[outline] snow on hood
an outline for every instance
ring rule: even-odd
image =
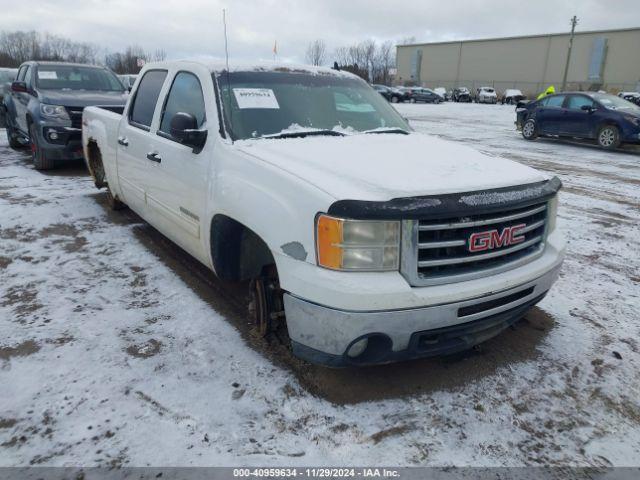
[[[70,107],[83,107],[97,105],[124,106],[128,97],[128,93],[121,91],[100,91],[78,90],[63,90],[48,89],[37,92],[42,103],[67,106]]]
[[[243,152],[281,168],[307,181],[337,199],[349,199],[383,201],[395,198],[450,193],[470,192],[486,189],[528,184],[545,180],[547,176],[531,168],[513,161],[485,155],[471,148],[424,134],[413,133],[409,135],[393,134],[360,134],[341,137],[315,137],[280,139],[245,140],[236,142],[235,146]]]

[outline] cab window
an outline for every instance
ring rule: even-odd
[[[25,74],[28,67],[26,66],[22,66],[24,67],[21,67],[16,78],[17,81],[24,81]]]
[[[151,70],[146,72],[139,85],[135,95],[129,116],[130,123],[134,126],[147,130],[150,128],[158,98],[167,74],[167,70]]]
[[[588,97],[581,95],[573,95],[568,98],[567,107],[568,109],[577,110],[581,110],[583,106],[588,106],[592,108],[595,106],[593,100]]]
[[[181,112],[193,115],[197,121],[197,128],[200,128],[204,123],[206,118],[205,111],[205,105],[201,86],[199,80],[194,74],[186,72],[179,72],[175,78],[166,99],[163,109],[159,131],[166,134],[170,134],[170,127],[171,121],[176,113]]]

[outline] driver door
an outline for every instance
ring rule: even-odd
[[[565,99],[565,95],[553,95],[543,99],[537,109],[536,116],[539,132],[550,135],[560,135],[564,113],[563,104]]]
[[[568,96],[565,111],[565,129],[567,133],[573,136],[584,138],[590,136],[591,130],[591,125],[593,117],[593,111],[585,110],[582,109],[583,106],[592,108],[596,108],[593,99],[585,95],[579,95],[577,94]]]
[[[203,228],[206,228],[205,213],[211,155],[206,145],[201,151],[195,151],[192,147],[182,144],[172,136],[170,127],[173,116],[179,112],[191,114],[196,118],[198,129],[206,127],[205,103],[202,86],[197,75],[191,72],[180,71],[175,74],[162,104],[158,127],[153,140],[153,151],[148,153],[155,156],[155,161],[148,162],[151,172],[147,186],[147,200],[149,210],[160,230],[186,250],[198,258],[203,258],[202,245]]]

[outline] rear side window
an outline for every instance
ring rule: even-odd
[[[555,95],[557,96],[552,96],[545,98],[540,102],[542,106],[553,107],[562,107],[565,97],[564,95]]]
[[[151,70],[146,73],[142,79],[136,92],[129,117],[130,121],[133,125],[148,130],[150,127],[157,102],[165,79],[167,75],[167,71],[155,70]]]
[[[20,69],[17,76],[17,81],[23,81],[27,68],[27,66],[24,66],[20,68]]]
[[[179,112],[187,113],[193,115],[197,121],[198,129],[202,126],[205,120],[205,105],[201,86],[197,77],[193,74],[186,72],[179,72],[176,76],[167,97],[161,119],[160,131],[169,134],[171,121],[175,114]]]
[[[584,106],[594,107],[594,101],[586,96],[578,95],[568,97],[568,103],[567,108],[575,110],[580,110]]]

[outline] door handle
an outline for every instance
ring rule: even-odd
[[[127,138],[125,137],[118,137],[117,141],[118,143],[119,144],[126,147],[127,146],[129,145],[129,142]]]
[[[146,155],[149,160],[159,163],[161,162],[161,158],[158,154],[157,152],[150,152]]]

